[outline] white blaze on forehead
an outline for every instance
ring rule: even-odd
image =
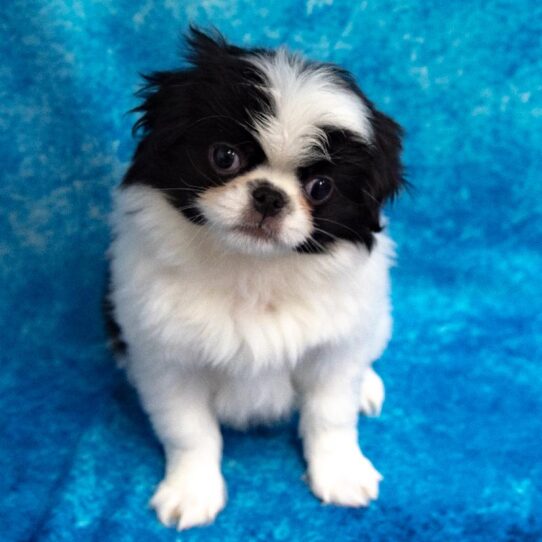
[[[368,143],[372,141],[372,129],[369,109],[355,93],[348,90],[337,78],[332,69],[326,66],[308,66],[302,57],[290,53],[283,49],[279,49],[274,56],[254,55],[247,59],[263,74],[267,84],[263,89],[270,95],[272,109],[254,117],[255,135],[272,165],[284,167],[302,164],[313,157],[315,149],[319,149],[319,155],[325,154],[326,137],[322,127],[332,127],[349,130]]]

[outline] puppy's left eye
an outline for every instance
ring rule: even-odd
[[[218,143],[212,145],[209,150],[209,160],[213,168],[220,174],[234,174],[238,172],[241,167],[241,156],[238,150],[232,146],[224,143]]]
[[[304,189],[310,201],[315,204],[321,204],[328,200],[332,193],[334,188],[334,182],[330,177],[322,176],[317,176],[308,180],[304,185]]]

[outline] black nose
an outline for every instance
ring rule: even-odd
[[[252,199],[254,208],[265,217],[270,216],[276,216],[287,203],[287,195],[281,190],[272,186],[269,182],[261,182],[252,190]]]

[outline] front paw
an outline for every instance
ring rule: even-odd
[[[342,506],[357,507],[364,507],[369,505],[372,500],[376,500],[378,496],[379,483],[383,478],[361,451],[357,450],[349,453],[337,452],[322,454],[310,460],[308,474],[311,488],[314,494],[324,502]]]
[[[188,465],[184,466],[166,477],[160,484],[150,502],[150,506],[154,509],[161,523],[169,527],[175,525],[178,530],[182,530],[211,523],[223,508],[226,501],[226,490],[223,478],[218,468],[209,467],[205,468],[200,467],[192,468]]]

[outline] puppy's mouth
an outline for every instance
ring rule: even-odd
[[[243,224],[234,227],[233,231],[240,233],[255,239],[272,242],[276,242],[279,240],[278,233],[264,224]]]

